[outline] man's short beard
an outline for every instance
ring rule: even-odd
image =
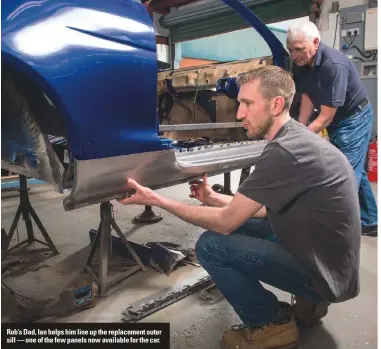
[[[249,138],[253,140],[260,140],[265,139],[266,134],[268,134],[269,130],[270,130],[274,123],[274,119],[270,116],[270,111],[269,113],[270,108],[269,104],[266,104],[266,112],[268,116],[268,118],[264,120],[262,124],[257,127],[255,134],[251,134],[250,132],[247,132],[248,139]]]

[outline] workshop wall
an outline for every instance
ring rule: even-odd
[[[377,25],[373,25],[377,22],[377,18],[373,21],[372,17],[377,9],[375,8],[368,9],[368,5],[348,7],[340,10],[340,20],[338,25],[340,28],[340,50],[351,58],[356,67],[369,99],[372,104],[374,112],[374,118],[372,136],[373,138],[377,133],[378,106],[377,95]]]
[[[262,57],[271,55],[271,51],[267,44],[257,31],[251,28],[246,29],[200,39],[183,42],[176,45],[176,51],[181,51],[181,57],[194,58],[208,60],[213,60],[223,62]],[[286,30],[275,28],[269,26],[270,29],[286,48]]]
[[[351,58],[352,58],[368,96],[373,106],[374,112],[374,117],[372,137],[377,136],[378,112],[377,89],[377,60],[370,54],[371,50],[366,51],[365,34],[373,34],[377,43],[377,20],[367,19],[366,14],[367,9],[373,9],[377,10],[377,2],[372,0],[346,0],[338,1],[339,5],[339,12],[333,12],[333,6],[334,0],[328,0],[323,3],[322,13],[318,25],[321,35],[322,41],[327,45],[335,48],[343,52]],[[360,30],[359,35],[349,37],[348,32],[349,30],[351,35],[356,28]],[[354,46],[355,46],[369,58],[364,57]],[[349,47],[348,43],[351,43],[353,38],[353,46]]]
[[[207,1],[200,1],[184,6],[178,11],[174,10],[164,16],[161,22],[164,27],[171,30],[171,39],[173,43],[177,43],[230,32],[243,29],[251,28],[247,21],[232,9],[219,0],[209,0]],[[259,19],[266,24],[273,23],[300,17],[308,16],[311,4],[311,0],[245,0],[245,4],[250,10],[254,12]]]

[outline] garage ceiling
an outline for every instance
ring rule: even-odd
[[[172,7],[171,11],[162,17],[161,22],[162,26],[171,30],[172,37],[172,42],[180,42],[223,33],[250,27],[246,21],[233,10],[219,0],[209,0],[193,1],[189,4],[189,0],[158,0],[155,5],[163,4],[172,5],[188,2],[184,5],[179,7]],[[309,15],[309,10],[312,0],[242,0],[242,2],[266,24],[289,19],[297,18]]]

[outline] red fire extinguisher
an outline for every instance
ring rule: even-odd
[[[368,157],[368,177],[369,181],[373,182],[377,182],[378,173],[377,169],[378,165],[378,149],[377,138],[374,139],[374,140],[370,142],[369,146]]]

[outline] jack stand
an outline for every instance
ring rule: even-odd
[[[106,296],[109,288],[139,270],[146,271],[146,268],[114,220],[112,213],[112,206],[109,201],[100,204],[101,221],[99,225],[98,230],[93,242],[88,260],[86,269],[94,279],[98,286],[100,296]],[[137,264],[131,267],[126,271],[110,280],[108,280],[108,272],[109,252],[112,247],[111,238],[112,240],[111,227],[115,230],[122,242],[134,259]],[[99,263],[99,278],[95,276],[90,267],[93,256],[100,240]]]
[[[145,210],[140,214],[136,216],[133,220],[133,223],[145,223],[147,224],[156,223],[162,220],[163,218],[164,217],[160,214],[158,214],[154,213],[151,206],[145,206]]]
[[[224,174],[224,186],[223,193],[227,195],[234,195],[231,191],[231,173],[229,172],[225,173]]]
[[[20,185],[20,203],[9,232],[8,237],[5,248],[4,248],[2,260],[6,258],[7,254],[12,251],[25,244],[31,245],[35,242],[37,242],[48,247],[53,253],[55,255],[59,254],[59,253],[54,244],[33,208],[29,200],[29,195],[27,185],[27,178],[23,175],[19,175]],[[27,239],[19,243],[11,248],[9,248],[10,243],[12,239],[21,215],[21,213],[25,222],[27,233]],[[41,233],[47,242],[44,242],[34,237],[34,235],[31,217],[33,218]]]
[[[244,168],[241,170],[241,174],[239,184],[240,185],[249,177],[250,173],[251,167],[247,167],[249,168]]]

